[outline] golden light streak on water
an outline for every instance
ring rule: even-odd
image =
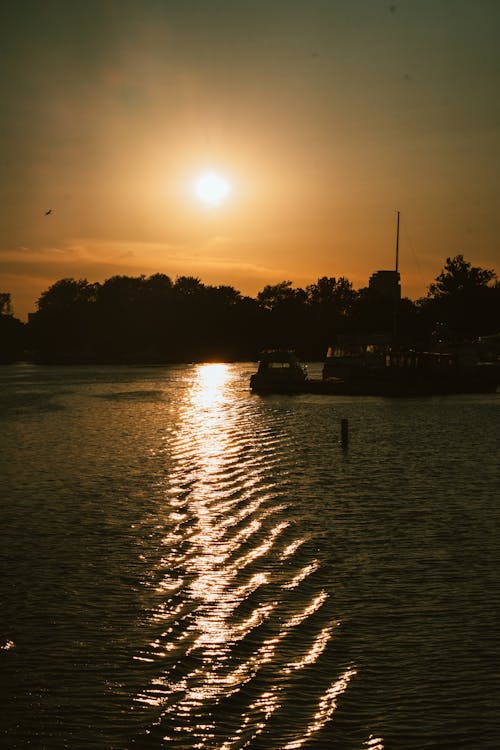
[[[302,611],[293,616],[285,623],[284,627],[288,629],[299,625],[312,614],[318,610],[325,602],[328,598],[328,593],[325,591],[321,591],[314,599],[309,606]]]
[[[267,538],[257,547],[256,547],[244,555],[235,562],[235,567],[241,570],[260,557],[266,554],[272,547],[278,535],[280,534],[288,527],[289,523],[285,521],[277,524],[270,532]]]
[[[245,674],[247,677],[263,665],[271,661],[275,653],[277,647],[286,637],[290,629],[298,625],[319,609],[326,600],[327,596],[323,596],[324,592],[313,600],[300,614],[294,616],[284,623],[280,632],[277,636],[266,640],[264,642],[253,656],[235,671],[240,675]]]
[[[291,663],[284,668],[285,673],[305,668],[305,667],[314,663],[325,649],[333,634],[333,627],[327,626],[321,630],[319,634],[316,637],[310,649],[302,659]]]
[[[296,588],[300,583],[313,573],[319,568],[320,564],[318,560],[313,560],[311,563],[303,567],[294,577],[291,581],[283,585],[283,588],[288,589]]]
[[[174,471],[168,494],[173,510],[168,517],[175,526],[162,540],[166,548],[188,541],[189,547],[182,557],[183,576],[176,578],[167,572],[156,589],[171,594],[185,585],[184,594],[194,606],[188,630],[197,636],[187,649],[185,655],[202,654],[203,667],[197,667],[179,680],[155,679],[149,690],[139,696],[138,701],[158,706],[165,705],[169,695],[180,694],[174,707],[178,715],[188,715],[194,707],[236,691],[247,679],[254,662],[228,671],[224,667],[230,646],[243,639],[269,617],[275,606],[273,602],[256,606],[243,620],[234,621],[234,610],[260,587],[268,584],[268,574],[262,571],[251,575],[248,581],[235,585],[236,577],[246,568],[270,551],[277,537],[288,527],[288,522],[278,522],[242,556],[234,560],[234,553],[253,536],[261,532],[264,519],[282,511],[283,507],[275,504],[256,517],[261,505],[274,496],[268,491],[252,497],[253,487],[260,478],[247,471],[243,482],[237,477],[238,494],[233,498],[231,492],[221,493],[235,469],[238,443],[234,441],[234,425],[223,408],[228,370],[226,365],[206,365],[196,368],[196,379],[184,402],[180,427],[173,444],[173,450],[184,475],[179,482]],[[160,658],[174,645],[161,643],[172,632],[169,627],[160,639],[150,643],[155,658]],[[162,563],[168,570],[170,557],[164,556]],[[148,653],[139,655],[140,660],[153,658]],[[169,617],[167,608],[156,618]],[[247,517],[251,520],[243,527],[237,528]],[[182,526],[189,520],[189,533]],[[241,505],[247,495],[250,501]],[[177,643],[185,636],[178,634]]]
[[[286,547],[281,554],[281,558],[284,559],[293,555],[297,550],[301,546],[306,542],[305,538],[295,540]]]
[[[160,724],[175,724],[173,737],[185,735],[191,747],[206,747],[217,728],[210,720],[210,708],[232,696],[261,691],[243,708],[238,728],[219,746],[220,750],[246,747],[267,728],[270,720],[287,701],[285,675],[291,675],[315,664],[327,647],[338,622],[330,622],[309,635],[301,626],[317,615],[328,599],[328,593],[321,589],[304,604],[301,596],[276,619],[281,597],[295,591],[320,568],[319,560],[312,558],[293,573],[287,566],[280,573],[290,580],[278,581],[275,576],[277,561],[291,561],[308,538],[287,539],[280,550],[277,542],[293,530],[278,488],[284,474],[280,472],[274,480],[272,466],[287,449],[286,443],[271,429],[245,449],[244,462],[241,466],[240,423],[226,404],[227,365],[206,365],[195,368],[196,377],[181,406],[179,428],[171,437],[169,451],[174,463],[166,496],[172,510],[166,514],[171,527],[161,539],[166,552],[159,563],[164,572],[155,590],[173,600],[182,596],[187,609],[160,604],[153,617],[157,623],[164,618],[166,627],[137,658],[150,662],[161,661],[178,650],[180,658],[192,660],[192,669],[172,677],[167,671],[153,678],[148,688],[137,697],[138,703],[161,709]],[[304,737],[309,736],[330,719],[340,687],[338,682],[324,694]],[[282,646],[289,649],[297,638],[301,656],[283,663]],[[258,590],[277,585],[277,597],[258,599]],[[245,659],[238,661],[238,644],[245,642]],[[272,636],[261,629],[265,623],[274,623]],[[275,663],[275,673],[270,685],[268,669]]]
[[[320,700],[318,708],[311,723],[302,737],[287,744],[280,749],[283,750],[297,750],[305,744],[310,738],[313,735],[320,731],[331,718],[337,707],[337,698],[345,692],[350,680],[356,673],[356,669],[347,669],[339,679],[332,683],[329,688]]]
[[[383,738],[377,737],[371,734],[362,747],[366,750],[384,750]]]
[[[240,726],[235,735],[221,746],[220,750],[228,750],[250,746],[252,740],[263,732],[269,719],[283,703],[282,695],[285,690],[284,684],[278,681],[273,688],[260,695],[249,707],[247,712],[243,715]],[[290,750],[301,747],[311,736],[321,730],[330,719],[336,707],[335,698],[347,688],[347,684],[356,671],[352,669],[346,671],[327,691],[321,699],[312,724],[308,727],[305,735],[295,744],[286,745],[282,750]],[[286,623],[278,636],[272,639],[268,639],[251,659],[239,668],[237,683],[245,676],[245,681],[250,680],[264,664],[272,662],[279,644],[286,638],[290,628],[299,624],[299,620],[293,618]],[[332,636],[332,627],[328,626],[322,629],[311,648],[301,660],[288,663],[282,670],[283,674],[287,674],[315,663]],[[303,611],[301,620],[315,612],[324,600],[318,597]],[[240,738],[248,732],[251,725],[251,737],[242,745]],[[255,714],[261,712],[262,720],[256,720]]]
[[[242,722],[235,736],[225,742],[221,745],[220,750],[230,750],[233,748],[241,750],[250,746],[252,741],[261,734],[266,729],[267,723],[273,714],[279,709],[281,704],[278,699],[279,689],[275,688],[262,694],[249,706],[249,710],[242,718]],[[247,740],[242,742],[242,737],[248,734],[250,735]]]

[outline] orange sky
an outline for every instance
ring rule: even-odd
[[[374,270],[393,267],[397,208],[401,211],[400,260],[403,295],[420,297],[449,257],[461,252],[472,264],[498,269],[499,214],[500,56],[497,40],[500,6],[495,0],[350,0],[254,0],[245,4],[226,0],[123,0],[27,1],[1,5],[0,23],[4,68],[0,83],[3,113],[0,128],[1,198],[0,291],[11,292],[16,316],[25,318],[42,291],[59,278],[70,276],[99,282],[114,274],[195,275],[208,284],[230,284],[253,297],[264,285],[288,279],[302,287],[322,276],[346,276],[359,289]],[[204,168],[219,170],[234,186],[225,204],[211,210],[197,202],[191,186]]]

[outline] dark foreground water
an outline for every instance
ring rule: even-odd
[[[252,365],[195,365],[169,368],[46,368],[22,366],[0,368],[0,593],[0,748],[36,748],[278,750],[426,750],[497,750],[500,746],[500,478],[499,474],[500,394],[403,400],[314,396],[260,398],[247,391]],[[349,419],[350,443],[346,450],[339,444],[341,418]]]

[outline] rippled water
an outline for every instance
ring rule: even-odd
[[[135,748],[291,750],[494,749],[500,747],[500,651],[499,416],[500,394],[403,400],[303,395],[259,397],[248,393],[248,378],[253,365],[197,365],[165,368],[79,368],[5,367],[0,370],[0,418],[1,694],[1,748]],[[350,420],[349,448],[340,446],[340,419]]]

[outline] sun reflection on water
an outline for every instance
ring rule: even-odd
[[[210,363],[197,366],[195,373],[195,382],[189,393],[189,397],[194,407],[209,407],[221,402],[224,395],[224,387],[229,379],[230,374],[228,365],[223,363]]]
[[[190,747],[211,747],[218,730],[215,708],[237,692],[245,702],[235,716],[224,716],[224,735],[218,738],[220,750],[246,746],[259,736],[287,704],[287,687],[319,662],[340,623],[324,613],[330,593],[313,583],[321,562],[303,551],[307,536],[297,534],[283,487],[282,460],[288,466],[286,434],[254,421],[254,413],[243,412],[231,396],[231,366],[224,364],[203,364],[193,368],[193,381],[180,405],[178,428],[169,438],[170,471],[165,496],[169,505],[166,528],[161,538],[162,553],[155,592],[162,597],[151,618],[159,632],[138,657],[139,661],[165,663],[136,701],[162,711],[158,721],[180,737],[189,738]],[[352,667],[324,685],[314,713],[298,735],[283,739],[282,746],[290,749],[301,746],[332,718],[338,699],[355,673]]]

